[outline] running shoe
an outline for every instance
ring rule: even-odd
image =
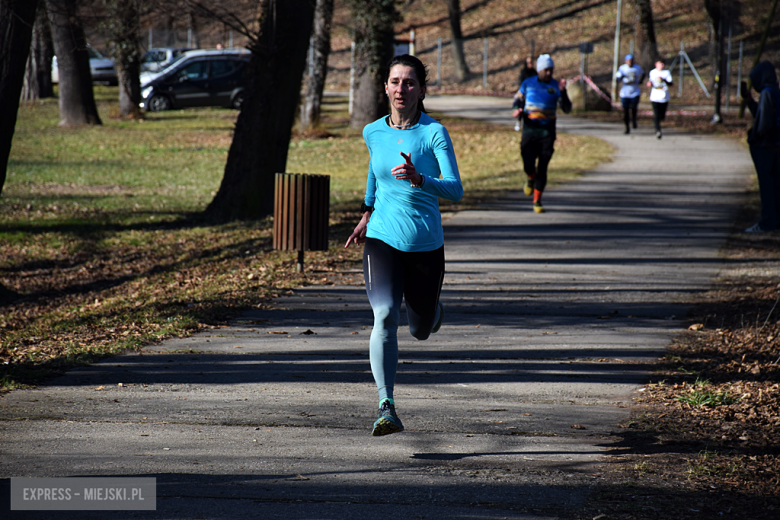
[[[758,223],[757,223],[752,226],[744,230],[745,233],[765,233],[769,231],[762,229]]]
[[[403,431],[404,429],[401,421],[396,414],[394,405],[390,402],[389,398],[382,401],[382,402],[378,411],[378,417],[373,426],[372,436],[383,436]]]
[[[533,179],[527,179],[527,180],[524,187],[524,192],[526,196],[530,196],[533,194],[534,190],[534,186],[535,184]]]
[[[545,211],[540,201],[534,202],[533,209],[535,213],[544,213]]]
[[[662,135],[661,131],[657,131],[656,134],[657,139],[661,139],[662,137]]]
[[[440,330],[444,317],[444,313],[443,306],[440,301],[439,303],[438,301],[438,306],[440,311],[440,315],[438,320],[433,327],[431,331],[432,333],[436,333]]]

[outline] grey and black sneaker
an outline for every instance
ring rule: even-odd
[[[400,432],[404,430],[403,424],[396,414],[394,404],[393,405],[389,399],[386,399],[381,402],[378,412],[378,417],[373,426],[372,435],[375,436],[382,436]]]
[[[745,233],[765,233],[769,231],[762,229],[758,223],[757,223],[752,226],[744,230]]]

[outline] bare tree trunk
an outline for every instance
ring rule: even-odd
[[[634,0],[636,11],[637,9],[637,36],[636,49],[638,49],[639,59],[637,61],[646,71],[652,69],[655,62],[661,58],[657,45],[651,2],[651,0]]]
[[[57,57],[59,81],[60,126],[97,125],[102,124],[95,103],[85,35],[77,11],[77,0],[46,0],[46,5],[51,25],[54,46]]]
[[[165,20],[166,40],[166,45],[164,46],[172,47],[176,45],[176,35],[175,22],[176,18],[173,14],[166,16]]]
[[[710,41],[710,58],[712,66],[712,81],[714,93],[714,111],[711,123],[722,123],[721,106],[721,96],[723,88],[724,78],[721,72],[724,68],[723,36],[724,16],[729,10],[729,0],[705,0],[705,8],[707,12],[711,38]]]
[[[51,80],[51,64],[54,53],[49,22],[44,3],[40,2],[37,6],[35,24],[33,29],[31,49],[28,59],[21,99],[31,101],[46,98],[53,97],[53,84]]]
[[[143,117],[139,105],[141,98],[139,74],[140,74],[140,24],[138,0],[102,0],[107,11],[107,20],[101,25],[109,37],[111,53],[117,69],[119,89],[119,95],[120,115],[138,119]]]
[[[388,104],[384,89],[384,82],[387,71],[386,67],[393,55],[394,23],[400,19],[393,0],[348,0],[351,12],[353,39],[355,44],[354,61],[353,110],[350,123],[351,128],[361,128],[388,113]]]
[[[17,116],[27,57],[30,50],[37,0],[0,0],[0,108],[0,177],[0,195],[6,179],[7,167]],[[4,295],[2,285],[0,285],[0,296]]]
[[[463,37],[461,27],[461,12],[459,0],[447,0],[449,18],[450,24],[454,64],[456,78],[458,82],[464,82],[468,77],[470,72],[466,62],[463,46]]]
[[[310,51],[309,74],[306,85],[304,102],[301,108],[300,126],[304,129],[314,127],[319,123],[321,104],[327,71],[327,65],[330,48],[330,34],[333,15],[333,0],[317,0],[314,18],[314,28],[310,43]]]
[[[751,67],[751,70],[757,66],[759,62],[772,26],[778,2],[778,0],[773,0],[766,22],[753,63]],[[739,118],[743,118],[746,106],[746,100],[744,96],[740,103]],[[748,76],[747,85],[748,92],[752,87],[752,82]]]
[[[116,63],[119,89],[119,97],[120,115],[126,117],[133,119],[141,119],[144,117],[140,107],[141,94],[140,83],[140,67],[138,61],[136,61],[123,65],[119,62]]]
[[[188,27],[191,37],[191,43],[188,38],[188,44],[195,48],[200,48],[200,43],[198,34],[197,23],[195,15],[192,10],[188,10],[187,15],[187,21]]]
[[[290,137],[300,97],[300,90],[314,14],[314,4],[309,0],[260,0],[259,33],[251,47],[252,55],[248,71],[249,83],[235,129],[222,182],[217,194],[206,210],[206,215],[217,220],[258,219],[273,213],[275,173],[285,171]]]
[[[34,35],[32,41],[32,47],[30,50],[27,61],[20,98],[23,101],[35,101],[41,98],[39,91],[38,76],[39,78],[38,62],[35,58],[36,50],[35,45],[36,43]]]

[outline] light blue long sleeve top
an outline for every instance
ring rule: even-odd
[[[402,130],[389,127],[386,116],[366,126],[362,133],[370,155],[365,200],[366,205],[374,207],[367,229],[366,237],[378,239],[399,250],[411,252],[431,251],[443,246],[443,233],[438,202],[439,197],[457,202],[463,196],[463,189],[451,139],[445,127],[423,112],[419,122],[409,129]],[[391,173],[392,167],[406,163],[400,152],[411,155],[411,161],[419,173],[425,177],[422,188],[413,188],[409,181],[396,179]]]

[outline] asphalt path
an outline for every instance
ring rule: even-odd
[[[626,137],[620,124],[597,123],[566,117],[559,120],[560,131],[598,136],[615,147],[614,160],[545,193],[546,214],[534,214],[529,199],[519,192],[478,209],[450,215],[445,222],[447,273],[442,295],[447,317],[441,331],[422,343],[411,338],[403,325],[399,334],[401,357],[396,387],[397,409],[407,429],[402,433],[376,439],[369,434],[376,410],[376,393],[367,358],[372,317],[362,285],[305,287],[275,301],[273,309],[247,311],[229,327],[162,344],[75,370],[37,389],[15,391],[0,398],[0,505],[4,518],[53,518],[52,512],[9,511],[9,477],[157,477],[157,511],[112,511],[111,518],[342,519],[376,517],[450,519],[565,518],[597,490],[607,470],[603,456],[619,441],[620,424],[672,337],[685,328],[690,298],[708,289],[724,263],[718,255],[753,168],[746,150],[732,141],[668,131],[661,141],[645,126]],[[432,96],[425,100],[428,109],[510,125],[509,100],[466,96]],[[56,518],[105,518],[106,512],[61,512]]]

